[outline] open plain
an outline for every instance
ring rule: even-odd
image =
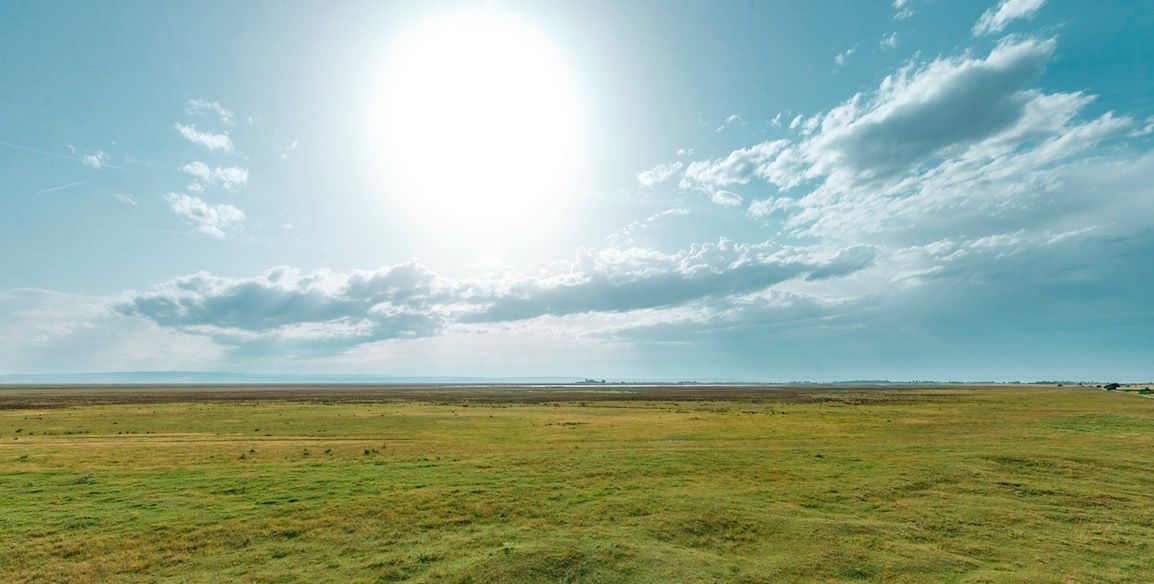
[[[0,388],[0,582],[30,582],[779,582],[1144,582],[1154,570],[1154,400],[1089,388],[1028,386],[724,387],[215,387]]]

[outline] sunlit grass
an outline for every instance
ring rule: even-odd
[[[735,401],[570,401],[554,403],[301,403],[281,401],[84,405],[62,408],[0,410],[0,582],[683,582],[876,581],[917,582],[1143,582],[1154,570],[1154,399],[1082,389],[1002,389],[836,392],[814,401],[739,400]]]

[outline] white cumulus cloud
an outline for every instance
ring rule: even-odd
[[[80,161],[86,166],[96,169],[100,169],[108,162],[109,158],[105,152],[99,150],[89,154],[83,154],[79,156]]]
[[[227,204],[209,204],[200,198],[184,194],[169,192],[164,197],[173,212],[187,224],[193,227],[197,232],[217,238],[224,238],[227,230],[234,228],[243,222],[246,218],[245,213],[237,207]]]
[[[206,184],[217,186],[233,191],[247,184],[249,174],[247,169],[240,167],[212,167],[200,161],[194,161],[181,167],[182,171],[198,179]]]
[[[653,186],[667,181],[683,168],[684,164],[680,161],[674,161],[674,162],[658,164],[652,169],[639,173],[637,179],[640,184],[647,187]]]
[[[174,127],[181,136],[190,142],[204,147],[211,151],[215,151],[232,152],[234,148],[233,143],[227,132],[215,133],[208,131],[199,131],[194,124],[185,125],[180,123],[175,123]]]

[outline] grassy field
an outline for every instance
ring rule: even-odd
[[[1090,388],[999,388],[623,389],[611,390],[404,389],[0,390],[0,582],[750,582],[1151,582],[1154,568],[1154,400]]]

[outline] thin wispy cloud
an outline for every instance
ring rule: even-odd
[[[202,116],[208,113],[215,113],[222,124],[229,125],[233,125],[233,111],[223,106],[218,102],[199,99],[190,99],[187,104],[186,109],[186,113],[197,116]]]
[[[893,0],[892,5],[895,11],[894,18],[896,20],[904,20],[914,15],[914,12],[911,6],[913,0]]]
[[[725,119],[720,125],[715,128],[715,132],[719,133],[733,126],[744,125],[744,120],[739,114],[732,114]]]
[[[40,154],[57,158],[71,160],[79,162],[84,165],[95,169],[106,168],[110,168],[123,171],[128,171],[129,169],[108,163],[108,156],[102,151],[97,151],[96,153],[83,155],[58,153],[37,148],[4,142],[0,141],[0,146],[12,149]]]
[[[114,199],[123,203],[127,204],[131,206],[137,206],[138,204],[136,200],[131,196],[125,193],[118,193],[113,194]]]
[[[100,179],[89,179],[91,180],[80,181],[57,186],[35,191],[35,194],[42,194],[64,190],[88,184],[98,181]]]
[[[284,146],[276,148],[281,159],[287,160],[296,150],[299,144],[299,140],[293,140],[292,142]]]
[[[1046,0],[1002,0],[998,6],[988,9],[975,24],[972,31],[975,36],[1000,33],[1010,22],[1020,19],[1032,19],[1037,12],[1042,8]]]
[[[731,191],[723,190],[715,190],[711,196],[713,202],[723,206],[734,207],[740,206],[744,200],[741,196]]]
[[[620,248],[636,246],[640,237],[644,232],[651,230],[660,224],[672,218],[689,216],[691,213],[687,208],[675,207],[655,213],[643,219],[636,220],[606,237],[606,241],[609,246]]]
[[[222,132],[216,133],[208,131],[199,131],[194,124],[185,125],[178,122],[174,124],[174,129],[185,139],[190,142],[204,147],[211,151],[233,152],[234,147],[232,140],[227,132]]]
[[[839,67],[844,65],[848,60],[857,50],[857,46],[854,46],[843,51],[837,54],[834,59],[835,65]]]

